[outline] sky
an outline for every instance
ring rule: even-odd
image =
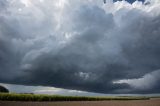
[[[159,94],[160,92],[159,76],[160,72],[160,13],[160,0],[132,1],[117,1],[107,0],[105,5],[102,0],[33,0],[1,0],[0,3],[0,74],[0,83],[5,86],[11,91],[16,92],[36,92],[45,93],[52,92],[54,93],[59,90],[58,94],[77,95],[83,94],[87,95],[91,95],[95,93],[106,94]],[[28,88],[22,90],[23,86]]]
[[[134,3],[136,0],[124,0],[130,3]],[[119,1],[124,1],[122,0],[113,0],[114,2]],[[137,0],[139,1],[145,2],[145,0]]]

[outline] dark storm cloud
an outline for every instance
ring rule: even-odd
[[[124,0],[130,3],[132,3],[136,1],[136,0]],[[119,1],[123,1],[121,0],[113,0],[114,2]],[[137,0],[139,1],[145,2],[144,1],[146,0]]]
[[[5,12],[0,12],[0,82],[5,83],[9,83],[29,85],[41,85],[59,87],[68,89],[72,89],[104,93],[152,93],[153,88],[155,93],[159,93],[158,77],[154,77],[158,80],[154,80],[154,85],[147,89],[138,89],[143,87],[141,87],[131,84],[127,82],[113,83],[120,80],[128,80],[139,79],[146,75],[156,76],[155,71],[160,69],[160,58],[159,54],[160,50],[159,42],[160,24],[158,8],[159,2],[155,3],[153,2],[149,5],[145,6],[138,2],[132,5],[125,2],[110,3],[105,5],[100,1],[76,1],[68,0],[52,1],[50,0],[33,2],[29,0],[23,0],[23,2],[13,0],[6,9]]]

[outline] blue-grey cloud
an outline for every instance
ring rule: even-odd
[[[132,3],[136,1],[136,0],[124,0],[130,3]],[[123,1],[121,0],[113,0],[114,2],[119,1]],[[146,0],[137,0],[139,1],[145,2],[144,1]]]
[[[0,82],[5,83],[10,83],[28,85],[38,85],[51,86],[63,88],[105,93],[152,93],[154,88],[154,93],[159,93],[159,86],[151,86],[152,89],[140,90],[131,86],[127,83],[113,83],[116,81],[126,79],[138,79],[155,71],[160,69],[160,58],[159,54],[160,50],[159,41],[160,26],[159,13],[160,2],[156,1],[150,0],[150,4],[146,5],[137,1],[132,4],[125,1],[115,2],[109,2],[103,5],[103,1],[91,0],[82,1],[80,0],[58,0],[60,1],[52,0],[40,0],[36,1],[26,0],[12,0],[7,2],[3,0],[5,2],[0,2],[0,8],[6,8],[0,12]]]

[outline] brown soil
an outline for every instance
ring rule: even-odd
[[[113,101],[115,100],[111,101],[89,101],[73,102],[18,102],[4,101],[0,101],[0,106],[160,106],[160,99],[152,99],[148,100],[140,100],[124,101]]]

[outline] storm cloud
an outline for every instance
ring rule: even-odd
[[[149,0],[144,2],[136,1],[131,4],[126,1],[122,1],[112,2],[108,0],[104,5],[102,0],[58,0],[38,0],[34,1],[30,0],[1,0],[0,3],[0,76],[0,83],[20,84],[25,85],[33,85],[50,86],[67,89],[79,90],[102,93],[159,93],[160,86],[158,83],[160,78],[154,73],[159,73],[160,65],[160,10],[160,4],[159,0]],[[135,85],[134,80],[141,80],[142,83],[146,83],[149,87],[145,89],[144,84]],[[152,75],[154,84],[148,83],[148,76]],[[144,4],[150,2],[146,5]]]

